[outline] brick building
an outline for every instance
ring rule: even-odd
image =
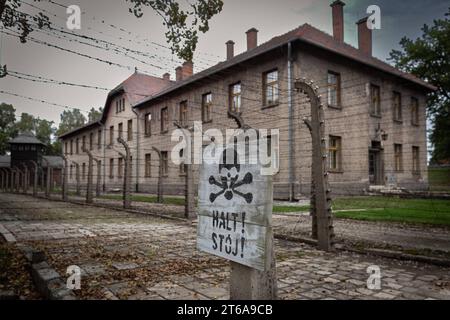
[[[229,109],[240,111],[247,124],[254,128],[279,129],[279,173],[274,176],[274,192],[276,198],[292,198],[309,193],[311,168],[311,141],[309,131],[301,120],[311,114],[306,98],[294,90],[294,79],[301,78],[311,79],[318,85],[325,107],[325,121],[331,186],[335,194],[361,194],[371,186],[393,185],[414,189],[428,188],[426,129],[426,95],[435,88],[424,81],[401,71],[372,56],[372,31],[367,28],[366,18],[357,22],[359,49],[344,43],[343,1],[332,2],[333,36],[306,24],[259,45],[257,39],[258,31],[254,28],[247,31],[247,51],[234,56],[234,41],[226,41],[226,60],[198,73],[193,72],[194,66],[190,61],[177,68],[175,82],[166,74],[159,78],[136,73],[108,94],[102,120],[72,131],[61,136],[65,152],[71,162],[69,183],[73,185],[77,164],[83,181],[86,177],[87,156],[82,150],[82,145],[88,147],[101,162],[93,173],[101,176],[105,191],[122,187],[123,162],[117,151],[123,150],[116,140],[119,135],[128,140],[132,153],[132,179],[136,191],[155,193],[159,167],[159,158],[153,147],[162,150],[165,194],[182,194],[184,189],[184,170],[170,161],[170,153],[176,142],[171,142],[171,133],[174,128],[173,120],[190,127],[193,121],[203,121],[203,131],[212,128],[223,129],[236,127],[236,123],[226,115]]]

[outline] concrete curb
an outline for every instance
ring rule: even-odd
[[[0,234],[4,239],[6,242],[11,243],[15,243],[16,241],[16,239],[13,234],[0,223]]]
[[[31,264],[31,276],[38,292],[46,299],[51,300],[76,300],[76,297],[71,290],[67,289],[66,284],[57,271],[51,267],[45,260],[46,260],[45,254],[30,247],[23,245],[18,245],[18,247],[24,254],[27,259]]]

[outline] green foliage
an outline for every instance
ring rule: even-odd
[[[1,103],[0,106],[0,155],[5,155],[7,150],[9,149],[8,141],[14,136],[16,135],[16,128],[14,124],[16,120],[15,113],[15,108],[9,104]]]
[[[223,0],[198,0],[194,3],[189,3],[189,10],[182,10],[178,1],[174,0],[125,0],[132,3],[134,7],[128,10],[139,18],[143,16],[142,7],[151,7],[163,20],[163,24],[167,27],[166,38],[171,47],[173,53],[176,53],[179,58],[191,62],[198,42],[198,32],[206,33],[209,29],[209,22],[212,17],[222,11],[223,5]],[[192,18],[192,21],[188,21],[188,18]]]
[[[450,16],[450,7],[449,12],[445,14],[445,18],[434,20],[433,26],[424,25],[422,29],[422,35],[414,41],[405,37],[401,39],[400,44],[403,50],[395,50],[391,51],[389,59],[393,61],[397,67],[406,72],[409,72],[419,77],[428,81],[432,84],[437,87],[437,91],[429,95],[427,106],[428,115],[433,125],[430,136],[430,140],[433,146],[432,161],[437,162],[450,159],[450,119],[449,121],[450,110],[450,21],[448,17]]]
[[[82,126],[86,123],[86,118],[81,112],[79,109],[74,109],[70,110],[67,110],[63,111],[60,117],[61,121],[59,125],[57,132],[56,130],[56,135],[59,136],[72,130]]]
[[[41,29],[46,27],[50,27],[51,24],[48,17],[41,13],[34,15],[30,15],[20,11],[22,3],[22,0],[0,0],[0,20],[3,27],[10,29],[14,29],[20,32],[20,40],[22,43],[26,43],[26,39],[29,34],[36,28]],[[41,1],[39,0],[33,0],[36,1]]]
[[[94,108],[91,108],[88,115],[88,121],[89,123],[97,121],[99,121],[101,117],[103,112],[103,108],[100,107],[98,110]]]

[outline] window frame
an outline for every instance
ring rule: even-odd
[[[411,125],[415,126],[419,126],[419,99],[416,97],[411,97],[410,105],[411,107]]]
[[[114,158],[110,158],[109,165],[109,179],[114,179]]]
[[[145,167],[144,173],[146,178],[152,177],[151,176],[152,171],[151,168],[151,153],[146,153],[144,157],[145,157],[144,167]]]
[[[370,108],[369,112],[370,116],[375,117],[381,118],[381,87],[378,85],[371,83],[370,86],[370,93],[369,97],[370,101]],[[377,89],[377,93],[376,98],[377,98],[377,102],[374,106],[374,97],[373,92],[374,94],[374,89]]]
[[[168,161],[168,152],[166,151],[161,151],[161,162],[162,168],[161,172],[163,177],[167,177],[168,175],[169,168]]]
[[[212,118],[212,105],[213,107],[212,98],[212,92],[208,92],[203,94],[202,95],[202,122],[205,123],[210,123],[213,121]],[[206,101],[208,96],[210,96],[211,97],[209,102]],[[208,117],[206,117],[205,112],[206,114],[206,110],[208,110]]]
[[[394,171],[397,172],[402,172],[404,171],[403,160],[403,145],[401,144],[395,143],[394,146]]]
[[[403,122],[402,105],[402,95],[399,91],[395,91],[395,89],[392,93],[392,101],[393,117],[393,121],[398,123],[402,123]],[[397,104],[396,97],[398,97],[398,102]]]
[[[273,68],[273,69],[263,72],[262,77],[262,102],[263,108],[268,108],[272,107],[280,105],[279,104],[280,85],[279,78],[279,72],[278,68]],[[268,102],[267,97],[268,99],[267,91],[268,87],[272,85],[272,88],[274,83],[276,86],[276,93],[277,99],[268,104]],[[268,75],[275,72],[276,72],[276,80],[271,82],[268,82]]]
[[[341,96],[342,92],[341,83],[341,74],[337,72],[330,70],[328,70],[327,75],[327,106],[330,108],[338,109],[342,109],[342,101]],[[335,76],[337,80],[336,79],[336,84],[333,84],[334,89],[335,87],[336,93],[336,105],[331,104],[330,101],[330,93],[332,85],[330,83],[330,75]]]
[[[240,81],[234,83],[229,85],[229,111],[233,112],[237,112],[237,113],[241,112],[242,106],[242,82]],[[237,108],[234,107],[234,101],[235,97],[238,97],[239,99],[239,107]],[[234,87],[236,86],[239,85],[239,94],[235,94],[234,91]]]
[[[182,127],[187,127],[188,125],[188,104],[187,100],[184,100],[179,103],[179,122]]]
[[[153,113],[149,112],[145,114],[144,121],[144,133],[146,137],[150,137],[152,134],[151,121],[152,123],[152,114]],[[150,119],[148,118],[150,115]]]
[[[132,141],[133,139],[133,120],[131,119],[130,118],[127,122],[127,141]]]
[[[342,152],[342,137],[340,136],[333,135],[329,135],[328,144],[328,171],[334,173],[343,173]],[[331,153],[334,152],[337,165],[334,167],[331,166],[331,158],[332,160]],[[339,145],[331,147],[331,145],[331,141],[337,141]]]
[[[412,174],[418,176],[416,175],[420,175],[420,147],[418,146],[412,146]]]
[[[166,133],[170,130],[168,129],[169,125],[169,110],[168,106],[161,108],[160,115],[160,121],[161,129],[161,133]]]

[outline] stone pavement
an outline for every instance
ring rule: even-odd
[[[49,263],[63,276],[68,266],[77,265],[82,268],[81,290],[74,292],[79,298],[87,299],[225,299],[229,297],[228,286],[229,266],[226,260],[196,251],[196,232],[194,224],[101,208],[35,199],[29,196],[0,194],[0,224],[14,236],[17,242],[45,251]],[[276,240],[276,248],[279,295],[281,299],[450,299],[450,269],[431,265],[380,258],[341,251],[330,253],[321,252],[308,245],[295,242]],[[367,290],[367,266],[378,265],[381,271],[381,290]]]

